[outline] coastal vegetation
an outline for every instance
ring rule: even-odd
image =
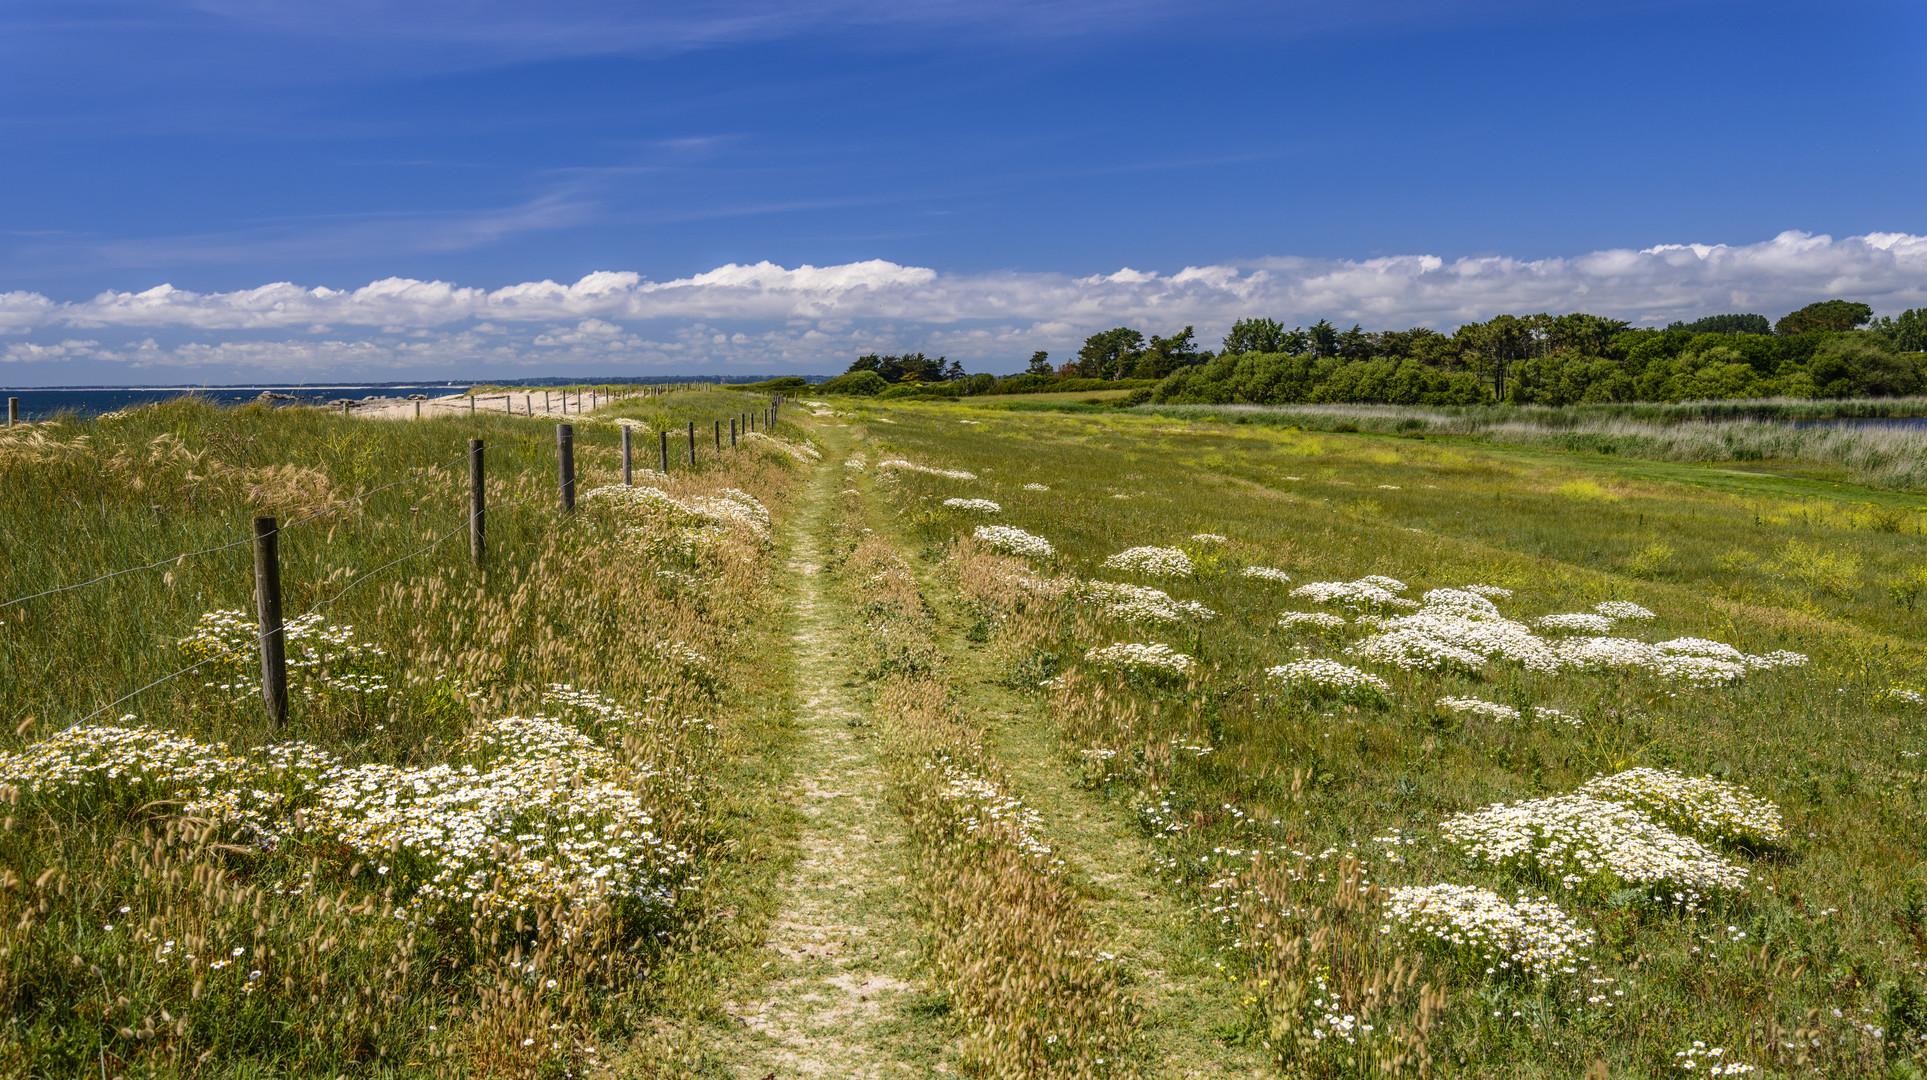
[[[182,401],[2,434],[0,663],[11,693],[0,749],[0,970],[5,1071],[24,1076],[769,1076],[1189,1077],[1918,1076],[1927,1065],[1926,576],[1918,501],[1770,454],[1771,473],[1484,436],[1514,406],[1366,413],[1189,405],[1016,408],[1005,401],[788,400],[776,428],[621,480],[618,426],[677,432],[768,403],[735,390],[698,389],[613,403],[576,421],[576,512],[558,507],[554,424],[506,414],[387,420]],[[290,614],[291,717],[276,728],[260,708],[247,523],[278,514]],[[480,563],[467,550],[466,438],[488,441],[489,550]],[[1546,432],[1610,423],[1681,427],[1691,406],[1621,406],[1618,417],[1541,409]]]

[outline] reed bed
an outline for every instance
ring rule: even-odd
[[[1508,445],[1536,446],[1654,460],[1700,463],[1791,463],[1840,469],[1853,483],[1906,491],[1927,490],[1927,427],[1828,423],[1840,419],[1912,418],[1927,415],[1927,398],[1819,402],[1703,402],[1663,405],[1544,407],[1437,407],[1350,405],[1179,405],[1142,407],[1147,411],[1176,418],[1220,417],[1313,430],[1461,436]]]

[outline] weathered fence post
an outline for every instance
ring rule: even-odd
[[[485,489],[484,444],[482,439],[469,439],[469,454],[471,497],[470,504],[471,514],[470,527],[471,557],[478,562],[483,560],[486,552],[485,531]]]
[[[472,416],[476,411],[476,398],[472,393],[468,398],[469,402],[469,410]]]
[[[668,472],[669,455],[668,446],[668,433],[665,428],[660,434],[660,454],[659,469],[665,476]]]
[[[549,413],[552,407],[551,404],[550,392],[546,389],[544,392],[544,409],[545,415]]]
[[[14,427],[18,423],[19,403],[18,397],[8,397],[8,427]]]
[[[622,428],[621,444],[622,448],[622,469],[624,486],[633,486],[632,473],[632,433],[631,426],[624,424]]]
[[[719,452],[722,448],[722,432],[720,418],[714,422],[714,439],[716,448]]]
[[[696,448],[695,425],[694,420],[688,422],[687,436],[688,438],[688,461],[691,466],[694,466],[696,459]]]
[[[278,530],[276,518],[265,515],[254,519],[255,587],[259,633],[263,701],[270,720],[277,727],[286,723],[288,706],[285,654],[285,634],[282,617],[282,600],[278,559]]]
[[[422,414],[422,403],[419,399],[414,402],[414,419],[420,419]]]
[[[736,418],[732,418],[730,422],[730,445],[733,450],[738,446],[738,422]]]
[[[565,513],[573,513],[575,499],[575,475],[573,453],[573,425],[557,424],[557,445],[561,510]]]

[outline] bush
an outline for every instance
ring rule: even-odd
[[[960,395],[961,389],[957,383],[902,383],[889,387],[877,396],[881,399],[897,400],[906,398],[929,399],[937,398],[954,399]]]
[[[797,376],[786,376],[749,384],[741,384],[733,388],[757,392],[799,393],[807,390],[811,387],[807,380]]]
[[[875,396],[891,388],[890,384],[877,373],[870,371],[857,371],[835,377],[816,387],[816,392],[823,394],[837,394],[855,396]]]

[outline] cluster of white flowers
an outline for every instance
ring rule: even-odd
[[[1307,659],[1266,669],[1268,679],[1292,691],[1319,697],[1330,697],[1358,701],[1381,701],[1391,688],[1385,680],[1350,666],[1327,659]]]
[[[1339,603],[1355,610],[1394,608],[1417,608],[1418,602],[1396,596],[1407,587],[1393,579],[1373,576],[1350,582],[1311,582],[1293,589],[1289,595],[1315,603]],[[1386,586],[1385,581],[1400,587],[1395,590]]]
[[[1164,644],[1118,643],[1090,649],[1085,656],[1086,661],[1101,667],[1147,674],[1188,675],[1195,669],[1195,662],[1189,655],[1179,652]]]
[[[1441,825],[1441,834],[1472,860],[1571,888],[1606,892],[1621,886],[1655,886],[1668,884],[1701,892],[1743,888],[1748,872],[1692,839],[1665,829],[1638,808],[1584,794],[1571,794],[1490,807],[1451,818]]]
[[[947,470],[918,465],[902,459],[889,459],[878,462],[877,469],[881,471],[891,471],[898,470],[915,472],[958,480],[973,480],[977,478],[975,474],[960,470]]]
[[[1173,547],[1139,546],[1110,556],[1102,564],[1104,568],[1125,572],[1143,574],[1149,576],[1191,576],[1195,569],[1188,555],[1181,549]]]
[[[972,531],[973,538],[1000,552],[1018,556],[1043,558],[1052,556],[1055,552],[1049,541],[1044,538],[1014,527],[990,525],[979,525]]]
[[[1656,617],[1655,613],[1637,604],[1626,601],[1606,601],[1594,606],[1594,611],[1611,619],[1620,620],[1650,620]]]
[[[1432,886],[1395,888],[1389,891],[1381,933],[1401,932],[1426,947],[1458,956],[1490,975],[1499,977],[1528,976],[1543,978],[1576,974],[1585,958],[1582,951],[1593,945],[1593,934],[1546,897],[1534,899],[1523,896],[1512,902],[1485,888],[1440,883]]]
[[[659,906],[673,901],[673,883],[689,863],[689,853],[655,832],[655,812],[636,790],[639,777],[593,740],[568,725],[540,717],[511,717],[482,722],[459,749],[483,759],[490,767],[439,765],[415,769],[372,763],[341,771],[315,794],[317,807],[300,820],[306,832],[318,832],[363,856],[394,863],[422,898],[470,902],[487,909],[520,910],[545,903],[621,898]]]
[[[1228,538],[1224,535],[1212,533],[1200,533],[1192,535],[1191,540],[1196,543],[1203,544],[1224,544],[1228,542]]]
[[[1051,490],[1047,485],[1035,482],[1031,482],[1023,485],[1023,490],[1037,492],[1046,492]]]
[[[1653,645],[1633,639],[1587,636],[1551,640],[1538,636],[1528,626],[1503,617],[1489,599],[1471,590],[1435,589],[1425,593],[1420,611],[1379,621],[1375,633],[1351,645],[1349,652],[1359,657],[1412,670],[1479,670],[1490,658],[1516,662],[1531,670],[1550,673],[1570,669],[1639,668],[1670,678],[1702,685],[1717,685],[1735,680],[1750,671],[1805,664],[1804,655],[1782,652],[1752,657],[1721,643],[1686,637]],[[1594,631],[1611,625],[1607,615],[1573,614],[1543,618],[1541,624]]]
[[[68,728],[17,753],[0,752],[0,782],[20,788],[23,794],[62,795],[108,783],[143,793],[170,795],[192,794],[221,783],[246,767],[246,759],[231,753],[224,743],[206,744],[154,728],[121,726],[137,719],[130,713],[114,725],[82,725]]]
[[[595,739],[566,723],[541,717],[482,720],[454,750],[477,764],[406,768],[377,764],[346,767],[333,754],[303,742],[270,745],[244,756],[173,733],[128,724],[130,715],[115,725],[73,727],[16,754],[0,754],[0,780],[28,796],[65,797],[106,790],[142,798],[181,797],[185,813],[224,820],[264,848],[313,839],[396,869],[418,897],[473,901],[484,907],[520,910],[541,903],[622,897],[654,905],[671,901],[673,884],[688,864],[688,853],[654,831],[655,813],[637,789],[654,771],[622,764]],[[551,696],[627,722],[635,715],[595,696],[557,686]]]
[[[309,698],[332,690],[366,695],[391,689],[382,673],[370,670],[386,656],[384,649],[356,639],[353,626],[326,623],[317,612],[284,621],[285,660],[293,690]],[[206,662],[218,675],[207,687],[236,693],[241,699],[259,691],[259,623],[243,611],[224,608],[201,615],[192,634],[177,643],[192,660]]]
[[[1726,1059],[1726,1050],[1721,1047],[1708,1048],[1703,1041],[1695,1040],[1689,1048],[1675,1053],[1676,1064],[1681,1070],[1694,1075],[1717,1077],[1742,1075],[1756,1071],[1755,1066]]]
[[[1455,697],[1450,696],[1438,698],[1436,707],[1455,713],[1480,716],[1490,719],[1513,722],[1520,721],[1520,711],[1514,707],[1470,697]]]
[[[1276,568],[1255,565],[1244,567],[1240,572],[1240,576],[1279,583],[1289,583],[1292,579],[1285,571]]]
[[[991,500],[974,498],[948,498],[943,500],[942,505],[946,507],[986,513],[1000,513],[1002,508],[999,504]]]
[[[760,538],[768,538],[771,517],[763,504],[753,496],[737,489],[725,489],[713,495],[693,496],[681,501],[658,488],[645,486],[607,485],[589,490],[583,497],[584,502],[608,503],[631,515],[667,518],[672,525],[681,522],[708,522],[724,528],[745,530]]]
[[[1904,704],[1917,705],[1927,703],[1927,695],[1923,695],[1920,691],[1902,687],[1892,687],[1880,693],[1877,697]]]
[[[867,464],[865,457],[860,453],[852,456],[843,463],[844,468],[859,472],[865,471]]]
[[[1666,677],[1705,686],[1718,686],[1737,680],[1751,671],[1803,666],[1809,661],[1805,655],[1778,650],[1763,656],[1748,655],[1729,645],[1697,638],[1680,638],[1654,644],[1623,638],[1589,637],[1560,643],[1559,658],[1564,665],[1581,669],[1616,668],[1642,668]]]
[[[1476,698],[1447,696],[1439,698],[1435,703],[1438,708],[1461,714],[1481,716],[1494,720],[1517,723],[1522,718],[1518,708]],[[1556,709],[1535,705],[1531,710],[1531,715],[1536,721],[1560,723],[1575,727],[1583,726],[1581,721]]]
[[[1513,595],[1513,590],[1503,587],[1480,584],[1465,586],[1464,591],[1490,599],[1507,599]]]
[[[1636,807],[1661,822],[1683,832],[1724,843],[1779,846],[1788,840],[1778,807],[1734,784],[1709,777],[1690,777],[1671,770],[1637,767],[1614,775],[1595,778],[1580,787],[1577,793]]]
[[[1338,630],[1346,625],[1346,620],[1341,616],[1329,613],[1315,612],[1285,612],[1279,619],[1277,625],[1284,628],[1308,627],[1323,631]]]
[[[1005,840],[1022,853],[1037,858],[1048,858],[1053,852],[1043,835],[1043,819],[1039,813],[994,780],[946,758],[939,763],[926,763],[924,769],[941,769],[943,781],[937,792],[939,798],[953,805],[965,834],[985,840]]]
[[[1603,634],[1610,631],[1614,620],[1604,615],[1589,613],[1568,613],[1542,616],[1534,621],[1537,626],[1547,629],[1560,630],[1591,634]]]
[[[821,452],[806,442],[791,442],[769,436],[762,432],[749,432],[743,436],[744,441],[758,440],[769,443],[773,447],[804,464],[821,459]]]
[[[1099,605],[1106,617],[1134,622],[1155,623],[1175,623],[1187,618],[1208,621],[1216,617],[1216,612],[1196,601],[1178,601],[1162,590],[1150,587],[1099,581],[1086,581],[1077,587],[1076,594],[1080,599]]]

